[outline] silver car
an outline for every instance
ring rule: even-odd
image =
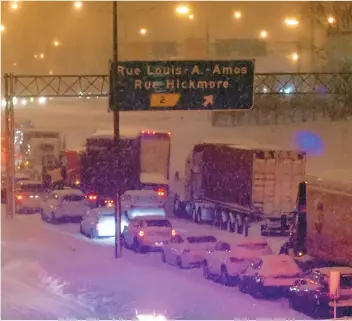
[[[16,200],[15,204],[17,213],[38,212],[41,210],[41,205],[43,198],[49,193],[44,186],[40,181],[25,180],[20,182],[15,185],[15,194]]]

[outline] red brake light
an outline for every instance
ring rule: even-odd
[[[112,200],[105,200],[105,202],[104,200],[105,204],[112,204],[115,202]]]
[[[18,200],[22,200],[23,198],[23,196],[21,195],[17,195],[16,198]]]
[[[162,188],[160,188],[157,190],[157,194],[162,197],[165,196],[165,190]]]
[[[90,195],[88,195],[88,199],[91,200],[97,200],[97,196],[92,194]]]
[[[144,231],[140,230],[142,231],[139,231],[138,235],[140,236],[138,237],[143,237],[144,235]]]
[[[176,236],[177,232],[176,234],[176,230],[173,229],[171,233],[173,235],[171,236]]]
[[[171,134],[171,132],[168,132],[169,137]]]

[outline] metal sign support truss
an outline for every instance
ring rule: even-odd
[[[6,108],[5,109],[5,126],[6,156],[7,201],[6,212],[6,217],[13,217],[15,212],[14,185],[15,170],[14,139],[15,134],[14,121],[14,110],[13,97],[17,98],[54,97],[58,98],[62,97],[107,97],[109,94],[109,75],[24,75],[4,74]],[[259,95],[280,94],[331,94],[344,95],[352,88],[352,73],[294,73],[274,74],[264,73],[255,75],[255,93]]]

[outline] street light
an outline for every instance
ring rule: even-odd
[[[187,17],[191,20],[195,19],[194,18],[194,15],[192,14],[191,14]]]
[[[299,21],[297,19],[293,18],[286,18],[285,20],[285,24],[289,26],[295,26],[299,25]]]
[[[329,24],[333,24],[336,23],[336,20],[333,16],[329,16],[327,20]]]
[[[239,11],[235,11],[234,14],[234,18],[238,20],[239,19],[242,17],[242,13]]]
[[[75,1],[74,3],[74,7],[77,9],[81,9],[83,5],[82,2],[78,1]]]
[[[264,39],[267,38],[268,34],[267,35],[267,31],[263,30],[260,32],[260,38]]]
[[[44,58],[44,54],[42,54],[44,53],[40,54],[40,58],[43,59]]]
[[[10,4],[10,8],[13,10],[17,10],[18,8],[19,7],[17,2],[13,2]]]
[[[141,28],[139,32],[140,32],[141,35],[146,35],[147,33],[147,29],[143,28]]]
[[[294,52],[296,53],[292,53],[291,58],[294,62],[297,62],[299,60],[299,56],[298,53]]]
[[[191,13],[190,12],[190,8],[188,6],[184,5],[181,5],[176,8],[176,13],[183,15]]]
[[[3,25],[1,25],[1,32],[4,32],[5,30],[5,26]]]
[[[53,42],[53,44],[56,48],[57,47],[60,45],[60,42],[56,40]]]

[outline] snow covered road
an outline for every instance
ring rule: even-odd
[[[2,319],[54,319],[66,317],[87,318],[132,318],[137,310],[165,313],[172,318],[195,319],[222,319],[267,317],[280,319],[285,318],[306,319],[307,317],[290,309],[286,300],[267,301],[257,300],[248,295],[240,293],[236,288],[226,287],[203,279],[200,269],[181,270],[162,263],[158,253],[140,255],[123,249],[123,258],[113,259],[113,249],[107,240],[94,241],[78,235],[78,224],[53,225],[42,222],[39,215],[18,216],[13,221],[2,219]],[[190,223],[184,222],[184,227]]]

